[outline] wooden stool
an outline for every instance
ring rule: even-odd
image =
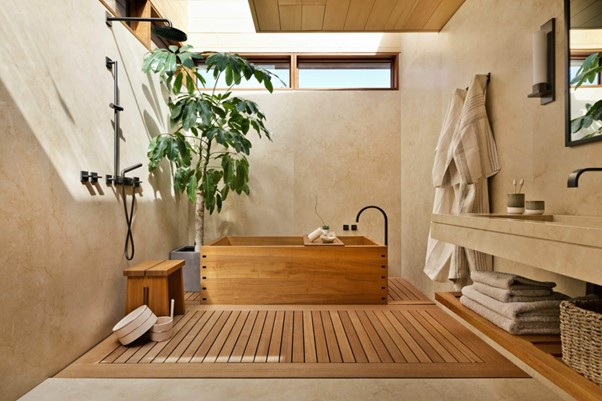
[[[127,278],[126,306],[125,311],[126,315],[138,307],[145,304],[158,316],[168,316],[170,313],[170,299],[175,299],[174,315],[183,315],[185,312],[184,293],[182,273],[182,268],[185,264],[185,260],[169,260],[167,261],[145,261],[137,265],[125,269],[123,273]]]

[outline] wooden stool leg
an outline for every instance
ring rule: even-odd
[[[169,299],[175,299],[174,315],[185,315],[185,300],[184,296],[183,275],[182,269],[181,268],[168,276],[169,288]]]
[[[149,288],[149,295],[148,306],[156,316],[168,316],[169,314],[170,305],[168,283],[167,277],[163,276],[157,277],[147,277],[147,285]]]
[[[128,277],[127,282],[125,310],[126,315],[140,306],[144,305],[144,292],[145,282],[144,277]]]

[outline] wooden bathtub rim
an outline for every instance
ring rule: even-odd
[[[203,247],[222,246],[257,247],[305,247],[303,240],[303,236],[249,236],[227,235],[218,238],[215,240],[201,246],[201,254]],[[387,248],[387,246],[376,241],[368,236],[360,235],[354,235],[350,236],[337,236],[343,243],[345,247],[357,247],[378,248],[380,247]],[[232,242],[233,239],[246,239],[245,243],[237,244]],[[359,240],[370,243],[357,244],[355,243],[346,243],[346,241],[350,242],[354,242]],[[254,240],[259,243],[251,243],[248,240]],[[284,238],[284,243],[278,243],[283,240]]]

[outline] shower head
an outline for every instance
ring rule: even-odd
[[[171,26],[154,26],[153,31],[156,35],[168,40],[173,41],[179,42],[183,42],[187,41],[187,34],[180,30]]]
[[[112,26],[112,21],[140,22],[163,22],[167,23],[167,26],[157,26],[153,28],[153,31],[156,35],[168,40],[175,41],[183,42],[187,40],[187,35],[182,31],[178,29],[173,27],[171,20],[164,18],[153,18],[131,17],[116,17],[112,16],[109,12],[106,12],[106,22],[107,26]]]

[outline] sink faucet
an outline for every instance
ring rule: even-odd
[[[570,173],[567,183],[567,187],[571,188],[575,188],[578,187],[578,182],[580,175],[588,171],[602,171],[602,168],[598,167],[590,167],[586,168],[578,169]]]
[[[361,214],[367,209],[373,208],[379,210],[382,214],[384,218],[384,238],[385,246],[389,245],[388,244],[388,220],[387,215],[383,209],[377,206],[372,205],[370,206],[366,206],[361,209],[358,213],[356,217],[356,223],[359,223],[359,219]]]

